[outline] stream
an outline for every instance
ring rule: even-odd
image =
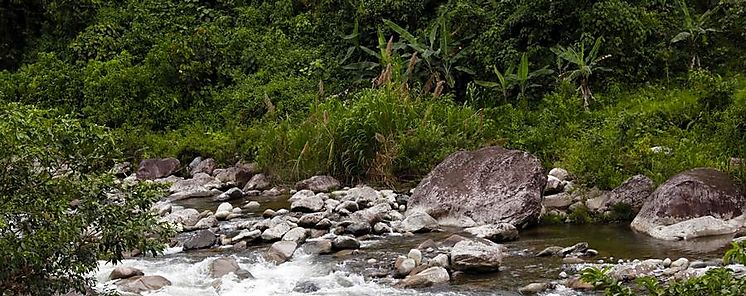
[[[125,260],[119,265],[141,269],[147,275],[160,275],[170,280],[172,285],[146,295],[167,295],[176,296],[199,295],[307,295],[293,291],[297,284],[311,282],[319,289],[311,295],[519,295],[518,288],[533,282],[545,282],[559,279],[562,271],[571,272],[559,257],[538,257],[534,255],[548,246],[570,246],[579,242],[587,242],[591,248],[599,251],[599,255],[587,261],[592,262],[660,258],[676,259],[682,257],[701,260],[721,258],[731,239],[714,239],[675,242],[661,241],[633,232],[627,224],[587,225],[567,225],[538,226],[521,231],[520,240],[503,244],[508,248],[500,272],[477,275],[471,274],[461,274],[452,278],[450,285],[414,290],[397,289],[392,287],[397,280],[385,275],[393,269],[393,263],[396,257],[406,253],[428,239],[441,240],[453,234],[467,235],[455,228],[447,228],[440,232],[419,234],[409,237],[399,235],[385,236],[371,236],[363,240],[361,250],[344,256],[332,255],[296,255],[288,262],[278,265],[264,261],[262,254],[270,244],[251,246],[242,252],[206,250],[184,252],[179,248],[168,248],[165,254],[154,258],[146,257]],[[224,255],[235,256],[241,268],[248,270],[255,278],[239,280],[234,274],[224,276],[218,289],[213,287],[214,280],[208,276],[208,267],[211,260]],[[278,209],[288,207],[287,198],[254,198],[263,206],[249,216],[259,217],[266,208]],[[101,262],[99,270],[96,274],[98,288],[102,290],[114,285],[106,281],[115,266]],[[199,210],[214,210],[218,203],[203,199],[177,201],[177,204]],[[573,290],[560,287],[541,295],[583,295]],[[237,206],[247,200],[238,200],[231,203]]]

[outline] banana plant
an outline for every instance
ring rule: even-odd
[[[389,20],[384,20],[385,24],[399,35],[400,38],[406,41],[406,45],[415,51],[421,58],[427,66],[427,72],[428,80],[435,78],[443,77],[450,88],[455,87],[455,72],[462,72],[473,76],[475,72],[462,65],[468,52],[468,48],[464,48],[461,41],[451,38],[456,33],[450,29],[450,20],[447,13],[442,12],[432,25],[424,32],[422,36],[416,36],[393,22]]]
[[[546,67],[533,71],[529,71],[529,66],[527,54],[523,53],[517,68],[517,73],[515,65],[511,65],[503,72],[499,71],[497,67],[493,66],[493,71],[498,79],[498,82],[486,81],[474,81],[479,85],[490,88],[496,88],[503,94],[503,99],[507,101],[509,93],[516,85],[519,87],[519,95],[518,99],[523,99],[527,90],[530,88],[541,86],[537,84],[530,84],[529,81],[537,77],[545,75],[549,75],[555,72]]]
[[[600,66],[598,64],[612,55],[604,55],[599,57],[599,52],[603,39],[600,37],[596,39],[594,44],[590,51],[586,53],[586,39],[584,36],[575,46],[567,47],[559,46],[551,49],[557,56],[561,72],[558,78],[569,81],[577,81],[583,100],[585,110],[589,110],[589,101],[594,98],[590,86],[590,79],[594,72],[601,71],[609,71],[610,69]],[[573,69],[568,70],[569,66]]]
[[[683,30],[670,40],[672,44],[684,41],[688,41],[692,57],[689,67],[691,69],[700,68],[700,59],[697,53],[697,47],[701,44],[706,45],[708,41],[707,36],[709,33],[718,32],[715,28],[706,28],[712,16],[718,10],[720,6],[713,8],[698,16],[693,16],[690,12],[684,0],[678,0],[683,16]]]

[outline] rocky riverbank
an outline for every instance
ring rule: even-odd
[[[224,254],[238,253],[248,249],[260,251],[263,260],[279,264],[307,255],[333,255],[337,259],[364,250],[366,241],[391,237],[416,237],[422,233],[439,232],[448,227],[457,227],[459,233],[439,241],[429,240],[388,262],[382,263],[383,258],[370,258],[365,262],[382,267],[374,277],[397,279],[393,286],[400,288],[418,288],[445,285],[462,274],[488,274],[502,271],[505,256],[561,257],[563,269],[554,279],[530,284],[520,289],[520,293],[535,293],[555,289],[588,289],[589,285],[578,279],[578,270],[588,266],[611,266],[613,276],[626,280],[645,275],[656,275],[666,280],[701,275],[703,270],[720,263],[664,259],[645,259],[614,262],[612,257],[596,258],[600,252],[581,242],[570,246],[550,246],[534,253],[524,250],[509,250],[503,243],[519,240],[519,231],[538,224],[547,217],[558,217],[557,221],[569,222],[582,211],[598,217],[611,217],[623,209],[629,215],[640,213],[632,224],[635,229],[663,239],[688,239],[715,234],[733,236],[741,229],[743,197],[738,188],[723,174],[711,169],[701,169],[684,172],[655,189],[653,182],[644,176],[634,176],[615,189],[607,192],[579,188],[573,182],[571,174],[560,168],[551,169],[548,174],[536,158],[525,152],[491,147],[472,152],[460,152],[450,156],[439,165],[414,189],[403,192],[375,189],[365,185],[341,188],[342,184],[331,176],[315,176],[290,186],[274,186],[271,176],[259,172],[255,164],[242,163],[226,168],[218,168],[213,160],[197,158],[183,170],[176,159],[153,159],[143,161],[135,174],[128,175],[128,164],[117,166],[114,171],[126,183],[151,182],[169,184],[169,196],[153,206],[163,222],[171,224],[179,233],[172,242],[172,247],[184,250],[212,250]],[[171,283],[167,280],[130,272],[131,277],[111,276],[121,291],[138,293],[159,289]],[[227,256],[215,260],[218,270],[214,286],[219,290],[221,275],[232,273],[246,279],[252,277]],[[677,223],[696,226],[705,223],[710,228],[664,237],[639,225],[660,225],[681,229]],[[204,198],[215,204],[214,209],[200,210],[179,205],[184,201]],[[671,204],[677,219],[652,219]],[[268,208],[261,203],[269,199],[281,200],[282,208]],[[689,204],[700,206],[695,211],[681,212]],[[689,199],[691,191],[706,196],[696,200]]]

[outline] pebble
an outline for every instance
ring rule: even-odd
[[[669,258],[665,258],[662,263],[663,267],[667,268],[671,266],[672,262],[673,261]]]

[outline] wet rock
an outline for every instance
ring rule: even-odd
[[[303,282],[298,282],[293,289],[293,292],[302,293],[312,293],[317,291],[321,289],[314,283],[309,281],[301,281]]]
[[[568,180],[569,174],[565,169],[559,168],[554,168],[550,170],[548,174],[550,176],[552,176],[560,180],[560,181],[564,181]]]
[[[184,250],[201,249],[208,248],[215,244],[217,237],[211,230],[199,230],[195,234],[185,241],[184,240],[183,246]]]
[[[215,169],[213,173],[217,179],[224,183],[230,183],[234,184],[242,189],[252,176],[259,172],[258,171],[257,165],[253,163],[242,163],[238,162],[232,167],[224,169]]]
[[[428,239],[424,241],[417,246],[417,249],[421,250],[425,250],[429,248],[437,248],[437,245],[435,241],[431,239]]]
[[[161,276],[136,276],[125,279],[119,280],[116,284],[119,290],[123,292],[134,293],[139,294],[145,292],[158,290],[166,286],[170,286],[171,282],[167,279]]]
[[[309,231],[306,229],[301,227],[297,227],[290,230],[286,233],[283,235],[282,240],[295,242],[298,244],[302,243],[307,239],[309,235]]]
[[[360,247],[360,242],[356,239],[352,237],[348,236],[337,236],[332,242],[333,249],[337,250],[354,249],[359,249]]]
[[[540,293],[545,291],[551,288],[551,285],[548,283],[532,283],[518,289],[519,293],[523,295],[532,295]]]
[[[499,242],[512,241],[517,240],[519,235],[517,229],[512,224],[504,223],[499,224],[491,224],[475,227],[463,229],[467,232],[477,237],[482,238],[488,239],[495,242]]]
[[[243,230],[238,234],[232,238],[233,243],[234,242],[247,241],[253,241],[257,239],[261,236],[262,232],[262,231],[256,229],[254,230]]]
[[[222,257],[214,260],[210,263],[208,270],[210,277],[215,278],[220,278],[230,273],[233,273],[241,279],[250,278],[254,278],[247,270],[241,269],[234,257]]]
[[[271,180],[267,175],[263,174],[260,173],[253,176],[251,178],[246,184],[243,189],[244,191],[257,190],[266,190],[271,188]]]
[[[673,177],[658,187],[645,204],[631,225],[634,230],[648,234],[656,238],[668,240],[688,239],[705,236],[731,234],[735,233],[743,223],[743,206],[746,202],[746,198],[728,175],[717,170],[706,168],[700,168],[683,172]]]
[[[369,223],[364,222],[355,222],[345,227],[345,233],[347,233],[351,234],[355,236],[360,236],[365,235],[371,232],[371,228]]]
[[[639,263],[622,264],[616,265],[609,271],[609,275],[618,280],[623,281],[628,281],[633,280],[640,277],[646,276],[653,275],[655,271],[663,266],[655,262],[645,260],[647,261],[637,262]]]
[[[333,250],[332,241],[327,239],[314,239],[312,240],[307,240],[305,244],[300,248],[307,254],[331,254]]]
[[[574,253],[582,253],[588,250],[588,243],[586,242],[579,242],[572,246],[561,249],[559,253],[564,256]]]
[[[373,228],[373,232],[380,235],[383,234],[387,234],[392,232],[392,228],[383,222],[379,222],[375,224]]]
[[[262,240],[267,241],[275,241],[280,239],[289,231],[293,228],[291,225],[286,222],[282,222],[271,227],[264,231],[261,236]]]
[[[562,254],[561,253],[564,248],[559,246],[550,246],[552,247],[548,247],[541,251],[535,256],[539,257],[556,256],[561,256]]]
[[[234,187],[218,195],[213,198],[213,201],[220,202],[233,200],[242,198],[244,195],[243,191],[242,191],[238,188]]]
[[[332,224],[333,224],[331,220],[326,218],[324,218],[316,224],[315,228],[318,229],[327,229],[331,228]]]
[[[299,182],[297,182],[295,186],[296,190],[302,190],[306,189],[315,192],[329,192],[338,189],[341,185],[339,181],[334,178],[330,176],[314,176],[310,178]]]
[[[498,271],[502,261],[502,251],[499,245],[493,243],[489,244],[470,240],[464,240],[455,244],[451,251],[451,265],[456,270],[470,272],[485,272]]]
[[[426,213],[422,212],[415,212],[408,215],[401,223],[401,232],[411,232],[413,233],[430,231],[438,229],[438,222],[432,217]]]
[[[303,212],[307,213],[318,212],[322,210],[324,206],[324,202],[321,197],[317,196],[313,196],[309,197],[304,197],[291,203],[291,211],[296,212]]]
[[[166,158],[162,159],[150,159],[142,160],[136,173],[137,178],[141,180],[152,180],[169,176],[178,170],[180,166],[180,162],[174,158]]]
[[[143,276],[144,274],[142,271],[136,268],[119,266],[120,267],[117,267],[111,272],[109,276],[109,280],[123,279],[132,277],[137,276]]]
[[[430,267],[415,275],[407,277],[398,283],[397,283],[396,287],[403,288],[424,288],[439,284],[444,284],[449,282],[450,278],[448,272],[445,268],[441,267]]]
[[[269,262],[270,261],[274,262],[278,264],[285,262],[291,258],[297,247],[296,243],[292,241],[279,241],[274,243],[273,243],[267,253],[266,258]]]
[[[546,176],[540,161],[535,157],[525,152],[494,147],[489,147],[471,152],[458,152],[449,156],[424,178],[414,191],[407,205],[408,212],[423,211],[438,219],[465,216],[482,223],[509,223],[519,228],[537,222],[541,211],[542,192],[546,183]]]

